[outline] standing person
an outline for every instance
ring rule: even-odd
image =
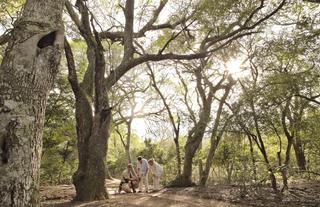
[[[148,161],[151,173],[153,174],[153,190],[155,191],[159,191],[160,189],[160,180],[161,176],[163,173],[163,169],[153,158]]]
[[[123,190],[128,193],[131,192],[131,188],[134,194],[136,192],[135,188],[137,188],[137,185],[139,181],[139,179],[131,163],[130,162],[127,166],[127,169],[123,171],[121,181],[118,192],[121,193],[121,190]]]
[[[136,159],[138,159],[137,164],[137,171],[139,179],[139,192],[142,192],[142,186],[143,184],[145,188],[145,192],[148,193],[149,188],[148,187],[148,172],[149,168],[148,161],[141,156],[140,156]]]

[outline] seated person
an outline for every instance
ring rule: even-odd
[[[130,162],[127,166],[127,169],[123,171],[122,176],[121,183],[120,183],[118,192],[121,193],[122,190],[126,192],[126,193],[130,193],[132,188],[132,192],[135,193],[136,191],[135,189],[138,187],[139,181],[138,177],[135,172],[131,163]]]
[[[149,159],[151,160],[148,160],[149,167],[151,172],[153,176],[153,190],[155,191],[159,191],[160,189],[160,180],[161,176],[163,173],[163,168],[153,159]]]

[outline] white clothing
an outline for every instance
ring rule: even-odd
[[[143,174],[147,174],[149,168],[148,161],[146,159],[142,158],[141,163],[140,162],[138,159],[137,164],[137,171],[139,176]]]
[[[148,176],[148,172],[149,168],[148,161],[142,157],[141,164],[139,160],[137,162],[137,169],[138,175],[140,179],[139,186],[139,191],[143,191],[142,190],[144,184],[145,190],[146,191],[150,190],[149,189]]]
[[[163,173],[163,169],[160,164],[156,163],[158,162],[153,161],[153,165],[149,165],[150,170],[153,175],[154,175],[153,178],[153,189],[156,190],[160,190],[160,180],[161,176]]]
[[[160,177],[158,177],[154,176],[153,179],[153,190],[160,190]]]
[[[148,175],[149,174],[142,174],[144,175],[140,175],[139,190],[140,191],[142,192],[143,190],[143,185],[144,185],[146,193],[147,192],[149,191]]]
[[[152,173],[154,175],[158,177],[162,177],[161,176],[163,172],[163,169],[160,164],[156,163],[158,162],[153,161],[153,165],[149,165],[150,170]]]

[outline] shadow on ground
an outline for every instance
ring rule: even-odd
[[[65,207],[101,207],[105,206],[112,207],[133,207],[137,206],[142,207],[239,207],[250,206],[283,207],[287,206],[294,207],[302,206],[309,207],[320,207],[320,182],[297,184],[292,188],[279,200],[268,186],[252,186],[222,185],[211,185],[205,188],[196,187],[182,188],[166,188],[161,191],[147,194],[143,193],[128,194],[124,193],[120,194],[116,193],[120,180],[107,180],[106,184],[110,197],[108,200],[88,202],[74,202],[72,200],[75,195],[75,188],[71,185],[47,186],[41,187],[42,206]]]

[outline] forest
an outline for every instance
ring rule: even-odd
[[[320,207],[320,0],[82,0],[0,0],[0,207],[46,206],[179,207],[192,207],[293,206]]]

